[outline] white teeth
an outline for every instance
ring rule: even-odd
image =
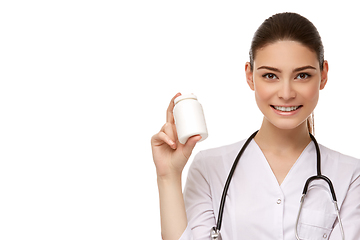
[[[280,111],[287,112],[293,111],[299,108],[300,106],[285,107],[277,106],[273,106],[275,109]]]

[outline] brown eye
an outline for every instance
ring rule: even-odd
[[[271,73],[266,73],[268,74],[264,74],[263,77],[267,79],[272,79],[270,80],[274,79],[277,79],[277,76],[276,75]]]
[[[306,79],[310,77],[310,75],[306,73],[302,73],[298,74],[296,78],[299,79]]]

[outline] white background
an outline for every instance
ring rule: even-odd
[[[227,1],[110,1],[106,0],[22,1],[0,2],[0,239],[160,239],[160,224],[156,175],[151,153],[150,139],[165,123],[165,111],[172,96],[179,92],[196,94],[203,106],[208,124],[209,138],[197,146],[195,151],[220,146],[244,139],[261,126],[262,116],[255,103],[253,93],[246,84],[244,70],[253,34],[262,21],[276,13],[286,11],[297,12],[310,19],[317,27],[323,39],[325,56],[330,65],[329,80],[315,112],[316,136],[321,144],[346,154],[359,158],[359,102],[359,23],[358,4],[354,1]]]

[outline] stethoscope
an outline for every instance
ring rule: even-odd
[[[340,228],[342,237],[343,240],[345,239],[344,232],[341,219],[340,218],[340,214],[338,206],[337,201],[336,195],[331,180],[327,177],[321,174],[321,158],[319,146],[314,136],[309,132],[311,138],[315,145],[317,158],[317,175],[308,178],[305,184],[300,202],[300,205],[296,221],[295,230],[295,235],[297,240],[300,240],[297,228],[302,208],[308,189],[310,183],[315,180],[321,180],[325,181],[328,185],[332,196],[332,201],[333,201],[339,223]],[[254,138],[258,131],[256,131],[249,137],[243,146],[235,159],[229,174],[223,190],[219,211],[217,223],[211,230],[211,240],[221,240],[221,236],[220,231],[221,227],[224,208],[227,194],[231,180],[241,156],[253,138]]]

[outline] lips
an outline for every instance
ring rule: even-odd
[[[270,106],[276,110],[283,112],[291,112],[295,111],[300,108],[302,107],[302,105],[296,106],[278,106],[272,105]]]

